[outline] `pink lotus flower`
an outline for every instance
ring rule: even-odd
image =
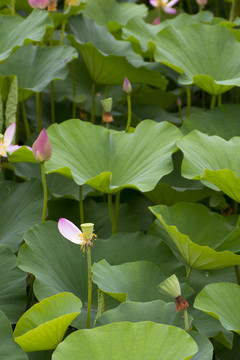
[[[154,7],[158,8],[162,8],[164,12],[170,14],[174,14],[176,13],[176,9],[173,9],[172,6],[173,6],[180,0],[170,0],[172,1],[166,0],[149,0],[150,4]]]
[[[126,94],[130,94],[132,90],[132,87],[130,82],[126,76],[123,83],[123,90]]]
[[[4,134],[0,140],[0,156],[7,157],[7,152],[11,153],[18,149],[21,146],[15,145],[11,145],[12,142],[15,134],[15,130],[16,126],[15,122],[9,126],[6,130]]]
[[[152,25],[156,25],[160,24],[160,19],[158,16],[152,23]]]
[[[70,221],[64,218],[60,218],[58,222],[58,228],[61,234],[67,239],[76,244],[83,246],[85,245],[85,241],[84,236],[81,230]]]
[[[29,5],[33,8],[45,9],[49,4],[49,0],[28,0]]]
[[[50,159],[52,155],[52,147],[51,145],[46,131],[45,128],[41,131],[41,132],[38,137],[34,143],[32,147],[33,154],[36,160],[42,163]]]

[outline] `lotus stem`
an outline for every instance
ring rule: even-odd
[[[33,286],[34,280],[35,278],[33,274],[30,274],[30,282],[28,294],[27,301],[26,310],[28,310],[34,303],[34,298],[35,298],[33,290]]]
[[[212,95],[211,103],[210,107],[211,111],[215,106],[216,102],[216,95]]]
[[[14,15],[15,15],[15,0],[11,0],[11,14]]]
[[[190,276],[192,269],[190,266],[187,273],[187,279],[191,278],[190,277]]]
[[[65,20],[63,20],[61,28],[61,37],[60,35],[59,45],[62,45],[63,43],[64,33],[66,25],[66,24]],[[65,13],[67,9],[68,5],[67,4],[67,0],[64,0],[64,6],[63,13]]]
[[[19,137],[20,119],[20,106],[19,102],[17,106],[16,119],[16,127],[14,141],[15,144],[18,144]]]
[[[191,5],[191,1],[189,0],[187,0],[187,5],[188,11],[191,15],[193,13]]]
[[[220,93],[218,96],[218,106],[221,106],[222,104],[222,96]]]
[[[186,86],[187,102],[187,119],[190,115],[191,109],[191,95],[190,86],[188,85]]]
[[[24,102],[21,103],[22,107],[22,113],[25,129],[26,134],[26,138],[27,140],[29,139],[31,135],[29,123],[27,118],[25,106]]]
[[[83,200],[83,187],[81,184],[79,187],[79,202],[80,218],[80,224],[83,224],[84,222],[84,215]]]
[[[127,124],[125,132],[127,132],[128,133],[130,129],[131,123],[131,116],[132,118],[131,109],[131,98],[130,94],[127,94],[127,98],[128,110],[128,117]]]
[[[234,268],[237,280],[237,281],[240,286],[240,274],[238,265],[235,265]]]
[[[115,224],[114,233],[118,232],[117,231],[118,219],[119,210],[120,198],[120,191],[116,193],[115,204],[115,209],[114,214]]]
[[[236,17],[238,17],[240,14],[240,5],[239,0],[234,0],[232,1],[232,5],[231,7],[229,21],[234,21]]]
[[[92,85],[92,101],[91,116],[91,123],[94,124],[95,122],[95,95],[96,87],[94,82]]]
[[[108,85],[106,85],[105,92],[105,98],[106,100],[109,96],[109,94],[110,86]]]
[[[72,77],[73,93],[73,99],[72,116],[74,120],[76,117],[76,98],[75,100],[76,96],[76,68],[75,59],[73,59],[72,64]]]
[[[43,190],[44,195],[43,208],[42,217],[42,221],[43,223],[46,219],[47,205],[47,196],[48,198],[47,191],[46,178],[45,174],[44,163],[45,162],[41,163],[41,175]]]
[[[42,129],[42,93],[40,92],[41,93],[36,93],[36,99],[37,115],[37,130],[40,132]]]
[[[115,219],[113,211],[112,196],[112,194],[108,194],[108,204],[109,212],[112,228],[112,233],[113,235],[116,231],[115,230],[116,228],[115,223]]]
[[[90,322],[91,308],[92,290],[92,278],[91,261],[91,246],[88,246],[87,249],[87,255],[88,273],[88,298],[87,315],[87,327],[89,330],[90,326]]]
[[[96,317],[94,323],[93,327],[95,327],[96,323],[98,319],[106,310],[106,297],[104,292],[99,289],[98,290],[98,308]]]
[[[185,330],[188,331],[189,330],[188,319],[188,314],[187,310],[185,310],[183,311],[184,317]]]
[[[55,109],[54,94],[54,83],[55,82],[51,81],[51,119],[52,123],[55,123]]]

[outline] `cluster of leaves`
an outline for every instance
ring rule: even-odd
[[[46,126],[53,152],[51,159],[45,163],[48,193],[48,221],[41,222],[43,198],[40,167],[29,148],[24,146],[1,160],[0,191],[0,358],[11,360],[113,359],[212,360],[238,360],[240,327],[240,254],[240,226],[238,205],[240,201],[239,138],[240,33],[238,17],[228,21],[231,2],[210,1],[203,12],[194,1],[180,2],[176,16],[161,13],[161,22],[155,26],[150,23],[160,14],[145,1],[80,0],[73,7],[59,2],[59,11],[52,13],[37,9],[32,10],[26,0],[2,0],[0,6],[0,128],[2,133],[16,120],[16,143],[31,146],[42,128]],[[80,219],[94,224],[98,238],[92,249],[92,270],[93,292],[90,329],[86,329],[86,320],[88,296],[87,259],[74,244],[67,241],[58,231],[57,222],[61,216],[69,219],[79,226]],[[183,295],[189,304],[189,331],[184,331],[184,321],[171,299],[159,292],[156,286],[173,274],[178,277]],[[113,100],[112,113],[114,122],[106,126],[102,122],[101,100],[111,96]],[[130,132],[125,132],[129,108],[122,86],[125,76],[130,80],[132,109]],[[238,10],[234,0],[231,14]]]

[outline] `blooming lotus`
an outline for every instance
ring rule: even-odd
[[[28,0],[29,5],[33,8],[45,9],[49,4],[49,0]]]
[[[50,159],[52,155],[52,147],[51,145],[46,131],[45,128],[41,131],[41,132],[38,137],[34,143],[32,147],[33,154],[36,160],[42,163]]]
[[[0,156],[7,157],[7,152],[11,153],[19,148],[19,146],[17,145],[11,145],[12,142],[15,134],[15,130],[16,126],[15,122],[9,126],[6,130],[4,134],[0,139]]]
[[[163,9],[164,12],[170,14],[174,14],[176,13],[176,9],[172,8],[179,0],[170,0],[172,1],[166,0],[149,0],[150,4],[154,7]]]

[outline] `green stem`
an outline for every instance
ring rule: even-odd
[[[238,265],[235,265],[234,268],[237,280],[237,281],[240,286],[240,274]]]
[[[103,293],[99,288],[98,291],[98,308],[96,317],[94,322],[93,326],[94,328],[98,319],[106,310],[106,299],[104,291]]]
[[[202,7],[203,6],[199,5],[199,22],[202,22]]]
[[[184,121],[183,120],[183,116],[181,106],[178,106],[179,113],[181,122],[181,125],[183,125]]]
[[[80,224],[83,224],[84,222],[84,213],[83,202],[83,198],[82,193],[83,187],[81,184],[79,187],[79,202],[80,218]]]
[[[109,96],[110,85],[107,85],[105,89],[105,98],[106,100]]]
[[[190,266],[187,273],[187,279],[191,278],[190,277],[190,276],[192,269]]]
[[[76,117],[76,68],[75,59],[73,59],[72,64],[72,77],[73,93],[73,101],[72,114],[74,120]]]
[[[193,13],[191,5],[191,1],[189,0],[187,0],[187,5],[188,11],[191,15]]]
[[[18,144],[19,138],[20,121],[20,105],[18,102],[16,117],[16,127],[14,141],[15,144]]]
[[[52,123],[55,123],[55,109],[54,94],[54,83],[55,82],[51,81],[51,119]]]
[[[27,141],[29,139],[31,135],[30,128],[26,113],[25,106],[24,102],[21,103],[22,107],[22,113],[25,129],[26,133],[26,137]]]
[[[92,279],[91,262],[91,248],[92,247],[88,246],[87,251],[87,255],[88,273],[88,298],[87,315],[87,327],[89,330],[90,326],[90,322],[91,308],[92,290]]]
[[[115,223],[115,219],[113,211],[112,196],[112,194],[108,194],[108,204],[109,212],[112,228],[112,233],[113,235],[116,231],[115,232],[116,227]]]
[[[116,193],[115,203],[115,207],[114,216],[115,222],[114,233],[118,232],[117,231],[118,217],[119,212],[120,196],[120,191]]]
[[[11,14],[14,15],[15,15],[15,0],[11,0]]]
[[[215,0],[215,16],[218,17],[219,15],[219,0]]]
[[[30,309],[34,303],[35,295],[34,297],[33,286],[34,280],[35,278],[33,274],[30,274],[30,282],[28,294],[27,301],[26,310]]]
[[[96,87],[94,82],[92,85],[92,100],[91,115],[91,123],[94,124],[95,122],[95,95]]]
[[[64,19],[61,27],[61,34],[59,42],[59,45],[62,45],[63,44],[64,32],[66,27],[66,23]],[[63,13],[65,13],[67,9],[68,5],[67,6],[67,2],[68,1],[64,0],[64,6]]]
[[[187,102],[187,119],[190,115],[191,109],[191,95],[190,86],[188,85],[186,86]]]
[[[205,108],[206,104],[206,96],[204,90],[202,90],[202,107]]]
[[[212,95],[211,103],[210,107],[211,111],[215,106],[216,102],[216,95]]]
[[[188,314],[187,310],[185,310],[183,311],[184,317],[185,330],[188,331],[189,330],[188,321]]]
[[[125,132],[129,132],[129,131],[131,124],[131,116],[132,118],[131,111],[131,98],[130,94],[127,94],[127,98],[128,110],[128,118]]]
[[[222,96],[220,93],[218,96],[218,106],[221,106],[222,104]]]
[[[232,5],[231,7],[229,21],[234,21],[236,17],[238,17],[240,14],[240,5],[239,0],[234,0],[232,1]]]
[[[40,132],[42,129],[42,93],[36,93],[36,99],[37,115],[37,130]]]
[[[47,196],[48,198],[47,191],[46,178],[45,174],[44,163],[45,162],[41,163],[41,176],[43,189],[44,199],[43,204],[42,221],[43,223],[46,219],[47,205]]]

